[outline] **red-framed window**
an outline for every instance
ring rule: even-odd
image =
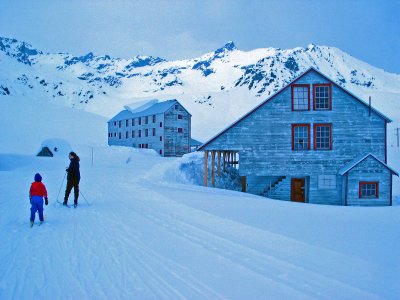
[[[314,84],[313,87],[313,109],[316,110],[332,110],[332,95],[331,90],[332,85],[329,83],[327,84]]]
[[[359,198],[379,198],[379,182],[376,181],[372,182],[361,182],[363,181],[359,182]]]
[[[292,84],[291,88],[292,98],[292,111],[303,111],[310,110],[310,85],[308,84]]]
[[[309,150],[310,148],[310,124],[292,124],[292,150]]]
[[[332,150],[332,124],[314,124],[314,150]]]

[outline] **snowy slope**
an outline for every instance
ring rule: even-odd
[[[109,118],[123,109],[124,105],[151,99],[163,100],[177,98],[193,116],[192,136],[204,141],[263,101],[310,67],[315,67],[339,84],[366,101],[371,95],[373,106],[379,109],[397,122],[400,122],[400,74],[391,74],[367,64],[336,48],[311,44],[305,48],[286,49],[266,48],[249,51],[241,51],[231,42],[216,50],[194,59],[169,61],[157,57],[137,56],[131,59],[113,58],[107,55],[97,57],[91,53],[80,56],[64,53],[57,54],[45,53],[26,43],[14,39],[0,38],[0,96],[24,95],[52,103],[57,103],[70,107],[80,108]]]
[[[341,207],[287,203],[236,192],[191,185],[187,174],[180,174],[179,164],[186,159],[162,158],[151,150],[106,146],[103,134],[104,119],[88,113],[60,106],[46,105],[29,98],[9,97],[1,100],[3,144],[0,153],[0,178],[2,189],[0,227],[0,299],[298,299],[397,299],[400,285],[400,259],[396,250],[400,245],[400,205],[379,208]],[[81,195],[78,208],[65,208],[56,203],[56,199],[61,199],[65,185],[63,178],[68,160],[66,156],[51,158],[39,158],[34,156],[42,141],[49,138],[65,140],[81,157]],[[46,222],[41,226],[29,227],[29,206],[27,194],[35,172],[40,172],[48,189],[50,204],[45,207]]]

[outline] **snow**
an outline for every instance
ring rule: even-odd
[[[2,139],[0,146],[0,178],[2,193],[0,200],[0,245],[0,299],[27,299],[32,298],[55,299],[398,299],[400,283],[400,260],[397,250],[400,246],[400,191],[396,180],[394,189],[396,200],[393,207],[338,207],[284,202],[217,188],[207,188],[197,185],[201,156],[195,153],[179,158],[163,158],[152,150],[106,146],[106,119],[86,112],[43,102],[26,97],[0,97]],[[36,157],[37,150],[44,144],[59,145],[64,149],[71,147],[81,158],[81,193],[78,209],[62,207],[57,201],[62,199],[65,187],[65,168],[69,162],[66,154],[53,157]],[[29,209],[28,190],[36,172],[40,173],[49,193],[49,205],[45,207],[45,224],[29,228]],[[390,141],[389,160],[399,165],[400,150]]]

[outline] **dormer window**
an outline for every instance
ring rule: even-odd
[[[331,88],[331,84],[314,84],[313,86],[314,110],[332,110],[332,105]]]
[[[293,84],[292,87],[292,111],[301,111],[310,110],[310,85],[306,84]]]

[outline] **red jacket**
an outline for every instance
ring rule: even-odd
[[[30,197],[37,196],[43,197],[47,197],[47,191],[45,185],[41,182],[33,182],[31,185],[29,195]]]

